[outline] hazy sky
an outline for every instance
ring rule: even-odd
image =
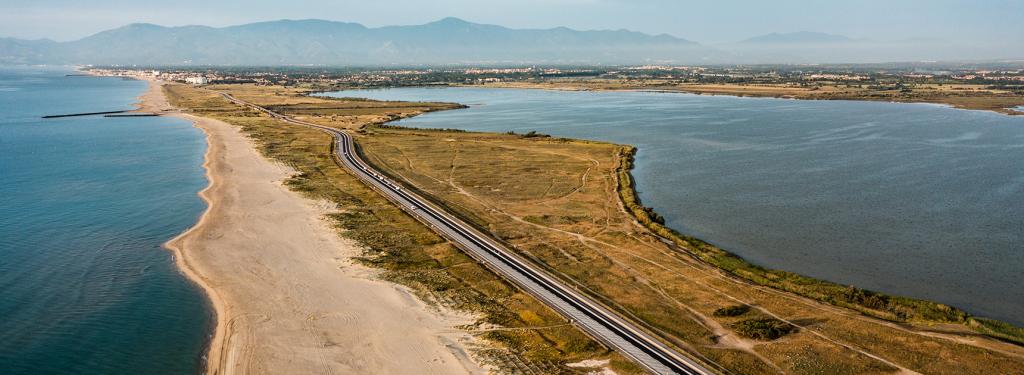
[[[498,1],[444,0],[438,1],[384,0],[334,1],[302,0],[275,1],[267,0],[230,1],[211,0],[139,1],[135,0],[1,0],[0,5],[0,36],[70,40],[133,22],[147,22],[170,26],[192,24],[223,26],[266,20],[315,18],[355,22],[370,26],[427,23],[450,15],[475,22],[496,24],[516,28],[545,28],[565,26],[577,29],[628,29],[657,34],[664,33],[708,44],[734,41],[770,32],[819,31],[882,41],[912,38],[940,38],[944,40],[1024,43],[1024,0],[863,0],[845,1],[823,0],[711,0],[689,1],[653,0],[502,0]]]

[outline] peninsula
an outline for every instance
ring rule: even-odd
[[[631,147],[542,136],[408,129],[386,125],[390,121],[431,111],[460,108],[455,104],[391,102],[311,97],[309,89],[282,86],[218,85],[199,87],[168,83],[163,89],[174,106],[196,118],[210,136],[211,188],[204,192],[212,207],[197,227],[172,243],[182,262],[207,289],[223,317],[246,316],[219,320],[218,336],[211,347],[211,369],[239,366],[239,353],[252,353],[234,324],[260,325],[246,303],[224,303],[231,289],[268,279],[267,266],[259,257],[288,264],[273,248],[289,248],[284,242],[265,247],[270,254],[239,254],[216,261],[213,248],[233,243],[241,250],[279,236],[300,242],[313,237],[329,257],[322,275],[373,275],[365,266],[378,269],[377,278],[409,287],[407,294],[430,303],[421,321],[435,322],[419,328],[424,341],[473,343],[456,351],[440,349],[452,371],[477,371],[479,364],[501,370],[521,366],[558,371],[584,365],[627,373],[643,371],[632,362],[596,342],[539,301],[511,285],[382,198],[331,159],[331,138],[321,131],[299,126],[228,100],[225,94],[294,120],[352,132],[358,150],[378,169],[531,260],[666,342],[713,368],[729,371],[807,373],[830,369],[843,372],[984,373],[1007,371],[1024,363],[1024,350],[1015,343],[1018,328],[972,318],[955,309],[933,303],[886,296],[750,266],[709,245],[679,235],[661,226],[655,213],[636,202],[630,183]],[[245,135],[256,145],[242,159],[265,162],[266,173],[240,180],[289,196],[305,205],[269,209],[275,215],[290,212],[287,220],[305,224],[282,231],[283,216],[267,216],[274,230],[264,236],[243,235],[227,242],[231,231],[211,229],[211,217],[218,211],[216,153],[217,127],[245,144]],[[311,300],[306,319],[318,323],[331,317]],[[277,199],[262,198],[244,205],[246,218]],[[204,261],[221,267],[228,281],[215,281],[218,270],[194,265]],[[275,358],[273,346],[258,346],[266,352],[250,358]],[[265,296],[275,284],[270,282],[248,297]],[[344,337],[342,327],[312,327]],[[366,283],[399,292],[382,281],[362,279]],[[242,196],[236,192],[222,195],[227,203]],[[542,179],[530,165],[545,165]],[[262,297],[270,311],[282,306]],[[287,290],[309,288],[294,285],[281,279]],[[247,330],[250,338],[271,333]],[[243,224],[225,213],[227,223]],[[286,164],[288,169],[267,161],[264,157]],[[347,288],[324,292],[345,295]],[[340,239],[330,227],[341,229]]]

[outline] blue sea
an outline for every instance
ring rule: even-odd
[[[431,113],[398,122],[403,126],[525,133],[532,130],[557,136],[607,141],[638,146],[635,175],[641,201],[665,216],[668,226],[713,243],[758,264],[864,288],[947,303],[981,315],[1024,325],[1024,180],[1024,116],[1008,116],[992,112],[960,110],[938,105],[847,101],[815,101],[643,92],[581,92],[472,88],[403,88],[386,90],[343,91],[326,95],[394,100],[422,100],[456,102],[471,105],[466,109]]]
[[[185,120],[159,117],[131,118],[77,117],[43,120],[42,115],[130,109],[147,87],[144,82],[112,78],[72,76],[69,68],[0,68],[0,293],[0,374],[186,374],[199,372],[214,319],[203,293],[176,269],[171,253],[160,245],[190,227],[206,207],[196,194],[207,184],[202,166],[206,144],[202,133]]]

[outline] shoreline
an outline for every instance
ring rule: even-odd
[[[632,170],[635,165],[631,153],[636,151],[636,146],[622,145],[628,152],[620,158],[620,164],[628,167],[616,174],[619,182],[617,197],[623,210],[642,227],[692,257],[730,275],[739,281],[765,287],[847,310],[851,312],[897,324],[915,325],[919,328],[936,324],[948,324],[957,326],[953,331],[969,331],[1024,348],[1024,328],[1001,320],[975,315],[969,311],[932,300],[874,291],[860,288],[855,285],[844,285],[825,279],[806,276],[798,273],[761,266],[706,241],[679,232],[657,221],[660,216],[655,209],[643,206],[636,191]],[[747,96],[715,93],[705,94],[672,90],[626,89],[603,89],[560,87],[529,87],[490,85],[453,85],[452,88],[461,88],[537,90],[559,92],[644,92],[695,95],[734,96],[732,97],[790,100],[818,100],[857,101],[925,105],[960,110],[992,112],[996,115],[1005,114],[990,110],[963,108],[951,104],[927,102],[901,102],[870,100]],[[404,126],[396,122],[404,119],[373,126],[393,127],[426,131],[449,131],[452,129],[424,128]],[[496,131],[463,130],[471,132],[500,134]],[[878,300],[886,301],[883,306],[868,306]],[[567,138],[574,141],[601,142],[574,138]],[[444,202],[434,201],[443,206]]]
[[[895,322],[869,316],[853,309],[836,306],[814,298],[810,298],[786,291],[759,285],[727,273],[719,267],[675,246],[662,247],[664,241],[656,236],[647,236],[648,229],[638,223],[628,212],[614,190],[619,185],[612,177],[609,192],[608,208],[614,209],[616,216],[622,215],[622,224],[630,227],[629,231],[640,232],[652,249],[656,248],[654,254],[633,253],[631,245],[619,242],[604,243],[594,242],[594,246],[605,246],[624,251],[626,258],[637,258],[637,264],[650,264],[657,268],[649,274],[639,270],[644,268],[624,261],[625,266],[639,271],[629,276],[648,279],[652,283],[660,283],[661,279],[656,274],[666,267],[671,267],[662,256],[688,265],[686,271],[680,270],[669,277],[675,280],[700,279],[694,283],[700,285],[691,290],[699,293],[706,288],[716,294],[704,298],[686,299],[681,305],[690,307],[696,316],[702,316],[710,335],[733,347],[750,349],[750,345],[758,346],[764,343],[759,341],[732,341],[732,331],[723,331],[741,318],[724,318],[717,315],[712,316],[715,307],[740,305],[748,305],[753,313],[775,318],[798,327],[800,331],[807,333],[778,341],[780,348],[789,342],[806,340],[812,336],[856,353],[873,358],[887,365],[902,369],[912,368],[920,369],[919,364],[902,356],[906,353],[898,344],[891,350],[879,344],[880,340],[900,340],[907,343],[941,340],[943,347],[949,343],[962,343],[1016,358],[1020,358],[1023,346],[983,336],[964,324],[924,324],[920,321],[906,322]],[[435,172],[447,173],[447,158],[436,153],[448,146],[437,148],[425,146],[418,137],[450,142],[462,139],[469,139],[482,142],[483,137],[477,138],[471,134],[492,135],[496,138],[508,135],[496,132],[453,132],[436,136],[429,134],[432,129],[409,128],[409,133],[392,133],[385,130],[371,129],[367,132],[382,131],[376,142],[366,141],[365,146],[369,154],[380,157],[375,165],[385,169],[385,174],[400,177],[410,185],[406,187],[433,196],[432,201],[449,208],[457,207],[470,215],[487,210],[497,216],[505,216],[507,220],[487,216],[478,218],[482,222],[495,224],[480,230],[504,233],[519,233],[516,228],[528,231],[538,228],[537,236],[544,236],[545,228],[555,228],[552,233],[566,227],[555,227],[563,222],[541,220],[526,222],[515,218],[569,215],[568,211],[537,211],[521,206],[512,207],[505,205],[488,206],[485,202],[477,206],[469,201],[497,198],[493,195],[469,197],[466,202],[460,199],[461,193],[449,191],[445,192],[448,186],[456,186],[456,182],[440,182],[438,186],[430,183]],[[523,245],[522,251],[530,253],[538,248],[530,246],[535,243],[558,243],[557,237],[540,237],[524,240],[522,235],[513,240],[512,246]],[[613,177],[629,169],[625,159],[613,155],[607,162],[601,158],[601,163],[609,167]],[[429,155],[423,158],[409,156],[414,165],[435,165],[415,173],[402,156],[413,150]],[[480,149],[487,149],[487,145],[472,151],[462,148],[461,160],[471,160]],[[565,272],[566,268],[559,268],[564,264],[549,261],[559,255],[553,250],[554,255],[536,261],[558,264],[553,272]],[[586,281],[579,281],[597,290],[595,296],[607,296],[604,283],[593,286]],[[561,232],[571,238],[573,233],[590,233],[587,228],[573,227],[578,231]],[[628,316],[638,308],[634,305],[632,309],[619,308],[618,311]],[[643,320],[647,322],[672,322],[673,317],[662,317],[667,320]],[[629,147],[603,142],[592,142],[610,144],[620,151]],[[662,328],[671,335],[678,333],[667,328]],[[591,143],[586,141],[567,140],[572,143]],[[508,146],[512,151],[526,148]],[[590,200],[584,197],[576,197],[581,202]],[[463,183],[471,181],[478,184],[480,180],[462,180]],[[400,140],[411,138],[415,140],[406,143]],[[422,189],[417,189],[417,183],[425,184]],[[392,165],[391,173],[383,165]],[[441,160],[443,165],[437,167],[436,160]],[[729,334],[714,333],[714,329]],[[678,288],[685,289],[680,282]],[[523,225],[517,228],[517,221]],[[601,233],[615,233],[611,230]],[[375,124],[374,128],[383,127]]]
[[[1008,116],[1024,116],[1024,110],[1013,107],[973,107],[945,101],[927,100],[893,100],[889,98],[829,97],[805,97],[789,94],[772,94],[753,92],[720,91],[680,88],[656,88],[626,87],[618,88],[575,86],[571,84],[558,84],[546,85],[534,83],[526,83],[519,85],[514,82],[507,83],[487,84],[476,85],[472,84],[455,84],[448,87],[517,89],[577,92],[640,92],[699,95],[706,96],[726,96],[740,98],[767,98],[789,100],[812,101],[839,101],[872,102],[903,104],[920,104],[937,105],[960,110],[965,110],[991,112]]]
[[[235,126],[215,120],[178,112],[165,101],[160,82],[143,79],[150,86],[140,98],[137,111],[153,112],[189,121],[204,133],[207,145],[203,165],[208,185],[197,194],[208,206],[193,226],[165,243],[180,271],[203,291],[212,310],[214,326],[204,351],[202,372],[208,374],[291,371],[302,368],[309,371],[404,372],[419,368],[441,373],[483,373],[482,368],[469,357],[467,346],[474,338],[454,327],[468,322],[468,317],[427,305],[399,286],[374,278],[374,272],[342,260],[359,254],[359,246],[343,238],[325,223],[323,215],[335,209],[303,197],[281,185],[280,181],[289,175],[287,168],[264,158]],[[270,222],[293,222],[305,217],[303,229],[316,236],[291,233],[274,233],[280,228],[262,228],[271,236],[291,237],[285,242],[298,242],[297,247],[317,247],[322,252],[349,254],[312,254],[295,262],[291,252],[267,246],[265,237],[242,238],[243,242],[221,244],[210,232],[226,227],[234,231],[247,232],[260,224],[231,219],[232,214],[247,219],[253,212],[238,212],[240,187],[231,191],[232,177],[224,174],[248,169],[243,165],[232,165],[226,160],[237,159],[238,155],[230,155],[238,139],[225,141],[225,132],[244,139],[249,156],[260,159],[249,163],[273,168],[274,179],[259,185],[277,201],[289,197],[288,215],[271,213]],[[221,272],[247,259],[260,263],[260,271],[269,273],[270,277],[248,270],[251,274]],[[298,283],[330,292],[313,296],[287,288],[273,290],[275,286],[293,286]],[[291,299],[300,299],[310,311],[294,311]],[[397,362],[386,357],[384,346],[406,360]],[[346,304],[318,303],[319,298],[345,300]],[[269,289],[257,287],[264,277],[274,280]],[[264,270],[285,262],[282,272]],[[264,248],[263,254],[253,254],[250,247]],[[281,301],[257,302],[268,296]],[[335,313],[320,310],[351,310],[368,312],[339,311]],[[332,323],[333,314],[343,318]],[[351,315],[361,315],[355,324]],[[242,185],[245,181],[233,181],[234,185]],[[293,265],[298,272],[287,271]],[[252,316],[263,316],[254,322]],[[319,269],[306,272],[306,267]]]
[[[763,267],[708,242],[682,233],[664,224],[663,219],[654,209],[643,205],[639,198],[632,172],[635,167],[634,157],[637,150],[635,146],[625,145],[619,156],[619,164],[616,175],[618,199],[622,208],[637,224],[680,251],[729,275],[739,281],[765,287],[847,310],[869,317],[897,324],[919,325],[952,324],[1002,342],[1024,347],[1024,328],[1000,320],[977,316],[960,308],[929,300],[877,292],[840,284],[824,279],[806,276],[793,272]],[[877,298],[886,301],[883,308],[867,306],[860,300],[845,301],[832,294],[835,290]],[[938,330],[937,334],[957,334]],[[818,289],[808,286],[814,284]]]
[[[203,227],[217,202],[209,196],[211,191],[219,182],[211,166],[211,161],[219,150],[214,147],[212,133],[205,127],[199,126],[197,117],[175,113],[168,116],[187,121],[203,132],[206,148],[204,152],[202,167],[208,184],[197,194],[206,206],[194,224],[181,233],[163,243],[162,247],[171,252],[176,266],[181,273],[201,290],[208,304],[213,329],[202,349],[202,366],[199,373],[210,374],[221,373],[221,352],[225,344],[226,326],[223,319],[227,310],[220,295],[210,282],[198,273],[180,243],[186,237]],[[138,79],[148,85],[145,92],[138,97],[139,101],[134,104],[137,108],[129,112],[143,112],[162,113],[166,108],[161,108],[162,95],[160,84],[148,79]],[[87,75],[95,74],[87,71]]]
[[[980,327],[973,325],[956,325],[959,327],[964,327],[962,328],[948,330],[952,327],[949,327],[940,330],[935,334],[944,335],[950,335],[949,337],[955,336],[959,334],[964,334],[968,329],[979,330]],[[713,265],[728,272],[728,269],[719,266],[713,262],[708,262]],[[875,318],[881,318],[888,321],[892,322],[896,320],[894,320],[876,316]],[[221,350],[220,355],[222,357],[226,356],[223,350],[222,352]],[[911,323],[926,323],[921,321],[912,321]],[[783,291],[787,290],[784,288],[775,288]],[[862,314],[865,312],[861,309],[860,313]],[[852,311],[858,310],[857,308],[853,308]],[[812,299],[817,299],[820,301],[818,298],[810,297]],[[738,280],[742,280],[744,278],[737,278]],[[798,295],[801,295],[801,293],[794,293]],[[805,298],[810,296],[804,295]],[[211,356],[210,358],[212,359],[215,357]],[[835,304],[833,303],[825,303],[828,304]],[[215,352],[212,350],[211,348],[211,352]],[[845,306],[848,308],[850,306]],[[989,328],[988,326],[984,328]],[[685,237],[682,238],[685,240]],[[699,254],[694,254],[697,255]],[[792,292],[794,291],[789,291]],[[865,314],[868,315],[870,314]],[[905,323],[907,322],[902,322]]]
[[[1013,356],[1017,356],[1016,351],[1019,346],[1007,348],[1005,344],[983,340],[980,337],[968,332],[966,328],[962,326],[947,326],[943,325],[934,329],[937,331],[933,334],[927,333],[921,333],[924,335],[941,335],[942,338],[949,340],[972,340],[970,341],[979,340],[976,344],[995,349],[1001,347],[1011,352]],[[884,327],[890,327],[894,329],[909,329],[906,326],[889,323],[880,323],[883,321],[871,320],[864,318],[858,318],[855,312],[847,309],[838,309],[838,307],[825,306],[808,300],[809,305],[820,306],[823,310],[838,311],[837,315],[853,318],[859,322],[861,319],[865,319],[865,322],[878,322]],[[739,280],[729,278],[730,283],[738,282]],[[918,328],[929,330],[931,329],[920,326]],[[796,297],[797,300],[805,300],[802,298]],[[778,293],[776,290],[770,293]],[[795,296],[786,298],[794,298]],[[971,338],[972,336],[977,338]]]
[[[202,165],[208,185],[196,194],[206,203],[206,208],[192,227],[164,243],[162,246],[173,254],[174,260],[177,267],[184,275],[201,289],[210,306],[213,326],[213,331],[203,349],[203,362],[202,373],[211,374],[221,373],[219,366],[222,362],[221,353],[224,346],[224,338],[226,334],[226,326],[223,318],[226,312],[226,308],[217,290],[211,286],[210,282],[195,272],[194,266],[190,265],[186,252],[180,245],[180,241],[203,226],[213,208],[216,203],[208,194],[214,186],[216,177],[210,169],[212,144],[210,132],[205,128],[197,126],[195,122],[183,116],[172,116],[190,121],[203,132],[206,140],[207,149],[204,153],[204,161]],[[211,366],[214,362],[218,365]]]
[[[841,284],[825,278],[805,276],[801,273],[759,265],[715,244],[678,231],[660,222],[662,216],[653,208],[642,206],[631,171],[635,166],[631,155],[623,155],[619,163],[630,166],[619,174],[619,201],[624,204],[623,209],[643,227],[664,240],[683,249],[688,254],[741,280],[816,300],[872,317],[898,323],[952,323],[965,326],[997,339],[1024,346],[1024,327],[995,318],[975,314],[967,309],[934,300],[860,288],[856,285]],[[738,98],[792,100],[870,102],[929,106],[958,110],[989,112],[995,115],[1008,115],[990,110],[963,108],[951,104],[931,102],[903,102],[849,99],[834,99],[752,96],[713,93],[705,94],[674,90],[581,88],[561,86],[543,87],[538,85],[530,86],[506,86],[497,85],[452,85],[451,88],[472,89],[537,90],[555,92],[636,92],[640,93],[727,96]],[[769,282],[768,274],[785,274],[801,281],[819,284],[825,289],[848,290],[854,294],[866,294],[867,298],[875,297],[892,301],[893,311],[863,306],[860,302],[839,301],[825,302],[828,297],[802,291],[797,288]],[[426,131],[445,131],[449,129],[409,126],[397,122],[405,119],[399,119],[394,122],[375,125]],[[497,130],[458,130],[462,131],[500,134]],[[1001,332],[1008,325],[1021,333],[1008,334]],[[636,146],[620,143],[630,154],[636,151]],[[575,141],[603,142],[585,139],[566,138]],[[900,311],[905,307],[913,311]]]
[[[624,167],[616,175],[618,183],[617,198],[623,211],[642,227],[684,253],[721,271],[727,273],[739,281],[765,287],[840,308],[866,316],[898,324],[925,326],[936,324],[952,324],[958,328],[952,331],[966,330],[1015,345],[1024,347],[1024,328],[1001,320],[976,315],[966,310],[937,301],[875,291],[860,288],[854,285],[844,285],[825,279],[806,276],[795,272],[765,267],[749,261],[736,254],[703,240],[679,232],[658,221],[663,220],[656,210],[643,206],[639,199],[632,171],[635,166],[633,155],[638,148],[631,145],[620,145],[626,152],[620,156],[619,165]],[[445,131],[451,129],[423,128],[404,126],[394,122],[374,125],[381,127],[393,127],[426,131]],[[517,89],[563,91],[582,91],[568,89],[546,88],[500,87],[504,89]],[[969,110],[942,103],[898,103],[937,106],[960,110]],[[650,90],[583,90],[598,92],[626,91],[631,92],[646,92]],[[868,305],[879,299],[887,302],[881,307]],[[655,91],[661,93],[702,95],[675,91]],[[500,132],[465,130],[471,132],[500,134]],[[490,88],[470,85],[453,87],[466,88]],[[583,139],[567,138],[573,141],[602,142]],[[825,100],[819,99],[780,98],[794,100]],[[434,201],[443,206],[444,202]]]

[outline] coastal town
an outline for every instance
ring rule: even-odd
[[[144,67],[89,67],[116,75],[135,75],[141,73],[150,77],[168,81],[201,85],[206,84],[313,85],[332,87],[390,87],[430,85],[481,85],[498,83],[585,80],[623,81],[628,82],[656,82],[662,84],[726,84],[819,86],[838,83],[865,86],[889,86],[893,89],[905,89],[910,85],[921,84],[982,85],[988,88],[1024,92],[1024,61],[996,64],[970,65],[953,65],[930,63],[839,65],[676,66],[672,65],[651,65],[604,67],[487,67],[380,69],[309,67],[241,68],[201,67],[176,67],[165,69],[152,69]]]

